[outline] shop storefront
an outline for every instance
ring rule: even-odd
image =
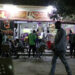
[[[0,26],[2,30],[5,34],[10,35],[9,38],[16,39],[16,38],[23,39],[24,39],[24,37],[28,35],[32,30],[36,30],[39,29],[40,35],[39,33],[41,39],[42,37],[42,32],[44,31],[46,34],[48,29],[51,33],[52,32],[54,31],[49,27],[53,24],[53,20],[51,19],[50,18],[50,17],[47,12],[42,11],[38,11],[36,8],[37,11],[33,10],[28,11],[24,10],[22,10],[14,12],[9,12],[6,10],[0,10],[0,19],[1,23],[0,21],[1,25],[2,26]]]

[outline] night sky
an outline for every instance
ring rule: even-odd
[[[75,0],[0,0],[0,3],[10,3],[22,5],[38,5],[45,6],[51,4],[53,4],[55,2],[62,2],[66,4],[66,5],[75,6]]]
[[[11,3],[19,5],[33,5],[42,6],[46,6],[52,1],[48,0],[0,0],[0,3]]]

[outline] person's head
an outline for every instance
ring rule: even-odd
[[[62,22],[59,21],[55,22],[55,27],[56,29],[60,29],[61,27],[61,23]]]
[[[35,29],[34,31],[33,29],[33,33],[36,33]]]
[[[19,39],[16,39],[16,42],[19,42]]]
[[[72,33],[72,30],[70,28],[70,33]]]
[[[47,33],[49,33],[49,30],[47,30]]]
[[[39,29],[37,29],[37,32],[39,32]]]

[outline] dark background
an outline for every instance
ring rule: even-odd
[[[55,8],[57,8],[59,13],[62,14],[63,14],[63,13],[67,15],[74,14],[75,14],[75,0],[0,0],[0,4],[2,4],[6,3],[4,4],[9,3],[17,5],[31,5],[40,6],[44,6],[53,5],[57,7]]]

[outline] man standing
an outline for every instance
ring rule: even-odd
[[[54,45],[52,47],[54,54],[52,61],[52,65],[51,70],[49,75],[55,75],[54,72],[55,74],[56,61],[58,57],[59,57],[62,62],[64,65],[66,69],[67,75],[72,75],[71,71],[68,64],[66,60],[65,54],[66,50],[66,31],[65,33],[64,29],[61,28],[61,22],[59,21],[58,20],[55,24],[55,28],[57,29],[57,33],[55,37]]]
[[[29,58],[30,56],[31,48],[33,52],[33,58],[36,51],[36,34],[34,29],[32,34],[31,32],[28,37],[29,45]]]
[[[71,31],[70,29],[69,38],[70,50],[71,59],[73,55],[75,58],[75,34],[72,33],[72,29]]]

